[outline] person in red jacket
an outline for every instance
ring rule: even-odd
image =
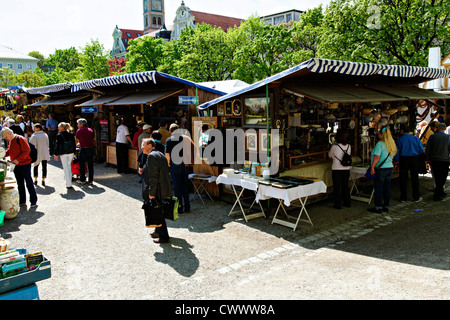
[[[27,140],[23,137],[14,133],[10,128],[4,128],[1,133],[3,139],[7,140],[9,143],[9,147],[6,152],[6,156],[10,156],[10,160],[15,166],[14,173],[18,187],[19,195],[19,202],[20,206],[26,205],[26,197],[25,184],[30,196],[31,209],[37,207],[37,196],[33,181],[31,174],[31,165],[30,148]]]

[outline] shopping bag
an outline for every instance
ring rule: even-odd
[[[418,173],[421,174],[426,174],[428,173],[427,166],[426,161],[425,163],[425,158],[424,154],[420,154],[418,158],[418,163],[419,161],[418,168]]]
[[[169,197],[164,199],[163,200],[163,209],[164,217],[169,220],[174,221],[178,220],[179,216],[178,215],[178,210],[179,202],[177,198],[175,197]]]
[[[158,200],[154,199],[150,200],[148,200],[144,201],[142,208],[144,211],[146,224],[145,224],[147,228],[152,228],[161,227],[165,219],[164,217],[162,204]]]
[[[365,174],[365,178],[366,177],[373,180],[375,179],[375,175],[372,175],[371,170],[371,168],[369,167]]]

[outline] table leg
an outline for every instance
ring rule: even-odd
[[[202,202],[204,206],[205,204],[202,198],[200,193],[199,192],[199,188],[197,188],[196,184],[195,184],[193,179],[191,179],[191,181],[194,187],[195,191],[200,198],[200,199]]]
[[[294,217],[287,214],[286,210],[284,208],[283,203],[281,199],[279,199],[279,205],[275,213],[274,217],[271,224],[276,223],[285,226],[293,228],[293,232],[294,230],[295,232],[299,222],[301,221],[309,223],[313,226],[313,224],[308,214],[306,209],[306,205],[308,197],[305,197],[302,201],[301,197],[299,200],[301,209],[299,214],[297,218]],[[288,221],[282,220],[277,218],[277,215],[280,209],[281,208],[282,208],[285,214],[288,219],[296,219],[296,223],[293,223]],[[304,212],[305,213],[308,219],[301,219],[301,218]]]

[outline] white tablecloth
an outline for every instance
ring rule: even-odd
[[[229,177],[225,174],[222,174],[217,177],[216,182],[218,184],[223,184],[239,186],[246,189],[254,191],[257,191],[258,189],[259,184],[257,182],[251,181],[245,179],[233,178]]]
[[[276,188],[271,186],[260,185],[256,197],[256,201],[263,200],[271,198],[275,198],[283,200],[286,206],[290,206],[291,202],[295,200],[327,192],[327,188],[326,184],[322,181],[318,181],[311,184],[296,187],[285,189]]]
[[[190,179],[194,179],[207,181],[207,183],[210,183],[216,181],[217,177],[216,176],[212,176],[206,177],[198,176],[198,174],[189,174],[188,177]]]

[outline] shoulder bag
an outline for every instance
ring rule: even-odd
[[[375,175],[372,175],[371,171],[371,167],[369,167],[365,174],[365,178],[366,177],[373,180],[375,179]],[[388,153],[388,156],[384,160],[378,167],[378,163],[376,167],[376,168],[380,167],[386,162],[390,155]]]

